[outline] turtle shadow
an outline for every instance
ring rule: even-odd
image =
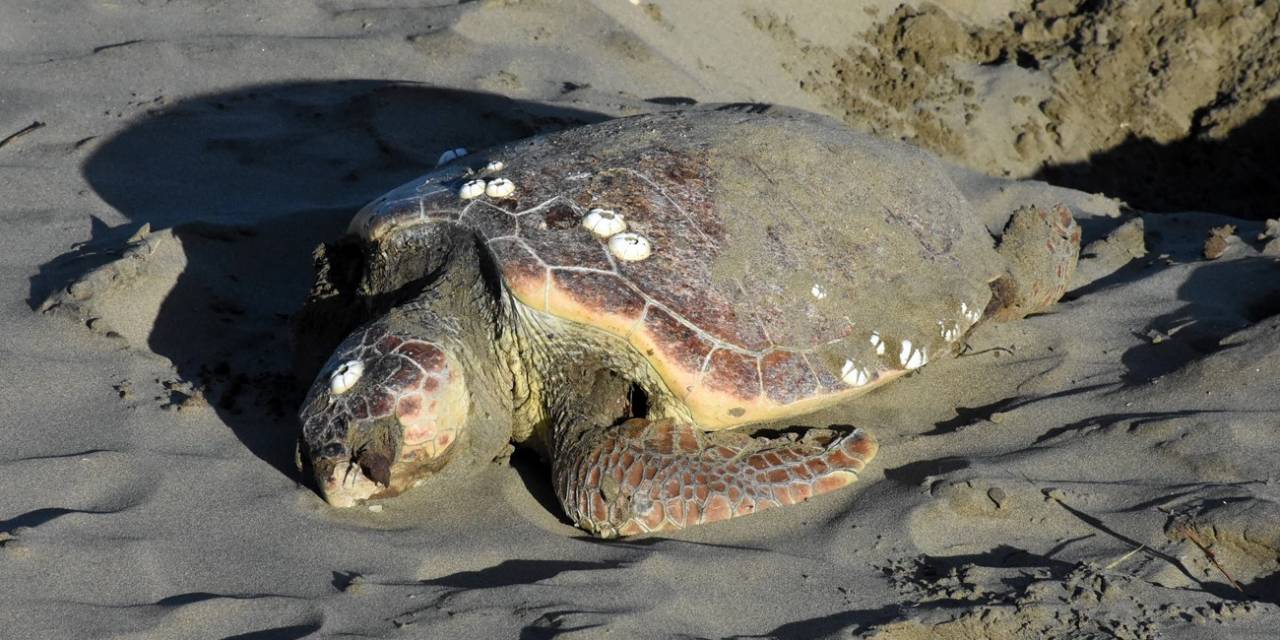
[[[554,515],[562,525],[573,527],[573,523],[559,503],[551,480],[550,465],[529,447],[517,447],[510,457],[510,463],[528,492],[546,512]]]
[[[1206,357],[1233,347],[1221,345],[1223,339],[1280,311],[1280,264],[1266,257],[1247,257],[1233,260],[1208,264],[1194,270],[1176,292],[1178,300],[1185,303],[1175,310],[1152,318],[1142,333],[1143,342],[1128,349],[1120,357],[1125,369],[1124,382],[1129,385],[1142,385],[1179,370]]]
[[[1136,291],[1146,286],[1145,282],[1165,275],[1168,269],[1195,265],[1171,293],[1179,304],[1174,310],[1150,316],[1143,327],[1133,329],[1140,343],[1126,349],[1119,359],[1122,368],[1120,388],[1146,385],[1224,349],[1221,340],[1257,322],[1280,313],[1280,264],[1269,257],[1257,255],[1263,244],[1257,237],[1261,224],[1221,215],[1172,213],[1144,216],[1147,255],[1132,260],[1111,273],[1070,291],[1063,297],[1064,301],[1080,300],[1112,288],[1129,287]],[[1240,240],[1225,256],[1215,261],[1205,261],[1202,247],[1212,228],[1228,224],[1237,225],[1236,239]]]
[[[297,425],[294,413],[309,380],[301,380],[292,372],[287,320],[301,305],[310,287],[313,247],[341,234],[354,211],[378,195],[431,169],[442,151],[459,147],[476,149],[516,139],[607,119],[604,114],[510,99],[499,95],[400,82],[360,80],[259,85],[186,99],[157,110],[98,146],[81,170],[98,195],[131,221],[114,228],[94,222],[92,239],[44,265],[30,278],[29,303],[35,310],[105,264],[129,261],[121,246],[143,228],[160,234],[178,260],[148,267],[162,277],[143,280],[133,270],[75,305],[80,319],[101,326],[139,325],[129,343],[170,360],[177,376],[174,404],[179,410],[207,403],[252,453],[293,478]],[[135,315],[119,320],[109,316],[131,310]],[[158,280],[168,291],[155,292]],[[123,337],[109,329],[107,337]]]
[[[1196,122],[1184,138],[1164,144],[1148,139],[1130,138],[1114,148],[1098,153],[1083,161],[1043,167],[1033,178],[1061,186],[1121,198],[1140,210],[1164,212],[1195,210],[1216,212],[1258,220],[1276,215],[1280,192],[1280,174],[1274,170],[1280,159],[1280,99],[1272,99],[1260,112],[1222,138],[1206,136],[1204,123]],[[1208,110],[1198,116],[1212,115]]]

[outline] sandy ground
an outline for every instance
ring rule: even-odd
[[[0,636],[7,638],[598,637],[775,638],[1273,638],[1280,616],[1280,249],[1264,232],[1279,210],[1280,5],[1270,2],[967,2],[920,5],[733,2],[222,2],[118,3],[27,0],[0,5],[0,372]],[[830,113],[856,127],[916,142],[956,162],[955,178],[993,224],[1022,202],[1064,202],[1081,220],[1088,246],[1072,291],[1052,313],[975,331],[965,357],[936,363],[859,401],[800,422],[858,425],[877,433],[882,452],[855,488],[802,505],[664,537],[598,543],[562,521],[542,466],[526,454],[458,483],[425,487],[373,510],[332,511],[298,480],[292,466],[299,384],[290,377],[286,322],[307,291],[312,246],[336,235],[361,204],[430,167],[443,149],[488,144],[641,111],[715,101],[777,103]],[[1227,224],[1223,240],[1206,260],[1205,239]]]

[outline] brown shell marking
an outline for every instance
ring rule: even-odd
[[[705,363],[714,346],[701,332],[681,322],[666,310],[652,306],[645,315],[643,324],[632,332],[629,339],[631,344],[644,355],[659,373],[674,395],[683,398],[696,388]]]
[[[626,336],[644,315],[646,306],[646,298],[622,281],[619,276],[611,272],[589,270],[551,269],[551,279],[548,295],[548,310],[555,315],[584,324],[593,325],[620,336]]]
[[[503,175],[517,185],[514,198],[453,200],[459,223],[474,226],[488,241],[513,295],[531,308],[602,329],[626,340],[646,358],[702,427],[714,429],[791,415],[866,391],[910,369],[897,355],[904,340],[938,356],[974,323],[961,312],[959,302],[981,310],[989,297],[985,270],[998,259],[981,224],[965,217],[963,200],[943,173],[913,153],[822,123],[737,114],[657,114],[623,119],[517,143],[488,154],[506,164]],[[592,208],[612,209],[625,217],[627,231],[643,235],[653,247],[648,259],[620,261],[580,222]],[[440,208],[427,182],[444,180],[434,174],[394,192],[424,191],[422,211]],[[876,353],[866,341],[873,330],[903,338]],[[828,299],[808,291],[821,285],[833,289]],[[844,363],[854,363],[856,376],[842,375]]]
[[[704,157],[651,151],[633,159],[635,166],[580,173],[577,181],[549,176],[545,166],[536,174],[521,173],[519,159],[511,163],[524,202],[539,202],[533,209],[509,212],[478,200],[467,205],[459,221],[473,224],[488,238],[514,295],[529,306],[624,337],[652,364],[677,398],[683,399],[700,425],[713,428],[789,415],[810,405],[816,408],[853,393],[859,393],[896,377],[896,366],[876,363],[868,384],[855,386],[840,379],[838,371],[816,370],[805,355],[818,345],[775,346],[759,316],[778,316],[795,311],[776,306],[771,299],[730,301],[733,288],[718,287],[710,268],[725,233],[711,198],[715,195]],[[629,230],[646,236],[656,249],[650,258],[634,263],[611,258],[605,242],[581,227],[581,219],[596,206],[624,212]],[[823,337],[824,346],[844,340],[862,345],[849,321],[810,314],[813,334]],[[789,257],[784,247],[777,247],[779,259]],[[738,297],[748,295],[738,286]]]

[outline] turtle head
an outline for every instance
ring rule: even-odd
[[[357,330],[341,344],[317,377],[301,410],[302,433],[299,445],[299,464],[305,455],[320,493],[332,506],[350,507],[366,499],[392,497],[443,469],[452,457],[468,420],[469,398],[461,369],[441,344],[391,330],[383,320]]]

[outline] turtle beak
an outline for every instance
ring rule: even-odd
[[[325,500],[332,506],[340,508],[352,507],[385,490],[387,484],[381,484],[369,476],[380,475],[384,480],[389,481],[389,466],[381,468],[372,465],[368,469],[356,459],[348,456],[313,459],[312,464],[317,487]]]

